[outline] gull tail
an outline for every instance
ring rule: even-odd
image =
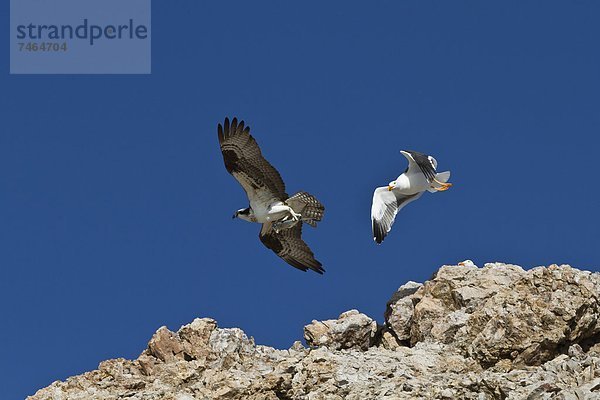
[[[437,173],[435,177],[436,180],[442,183],[446,183],[450,179],[450,175],[451,175],[450,171],[444,171],[446,172]],[[433,188],[431,188],[426,190],[434,194],[437,190]],[[438,183],[433,182],[434,185],[439,188],[442,185],[436,184]]]
[[[324,213],[324,206],[312,195],[306,192],[298,192],[286,200],[285,203],[291,207],[295,212],[301,214],[301,221],[306,223],[313,227],[316,227],[317,223],[322,220]]]

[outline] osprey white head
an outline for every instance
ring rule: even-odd
[[[237,210],[234,214],[232,218],[234,219],[237,218],[250,222],[256,222],[256,219],[253,211],[249,206],[248,208],[242,209]]]

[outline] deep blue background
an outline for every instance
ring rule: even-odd
[[[0,41],[3,73],[0,77],[0,344],[1,399],[19,399],[56,380],[96,368],[101,360],[117,357],[136,358],[159,325],[175,330],[196,317],[214,317],[222,327],[241,327],[259,343],[285,347],[302,336],[302,325],[356,308],[382,322],[386,302],[397,287],[408,280],[424,281],[441,265],[469,258],[480,264],[498,260],[530,267],[560,262],[596,271],[600,266],[597,156],[600,124],[599,2],[473,2],[304,2],[295,6],[278,2],[153,1],[153,73],[149,76],[8,76],[8,40]],[[290,193],[307,189],[327,206],[324,222],[315,230],[306,228],[305,237],[327,270],[325,276],[297,271],[281,261],[257,240],[259,226],[230,218],[234,210],[248,205],[243,191],[223,167],[215,126],[226,116],[236,115],[249,123],[266,157],[282,172]],[[396,177],[407,165],[399,149],[415,149],[435,155],[442,170],[450,169],[455,186],[446,193],[428,194],[402,211],[390,236],[379,248],[371,239],[369,214],[372,190]],[[8,2],[1,7],[2,19],[8,24]]]

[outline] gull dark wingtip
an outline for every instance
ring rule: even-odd
[[[230,123],[229,118],[226,117],[225,119],[223,128],[225,137],[229,136],[230,132],[229,126],[230,128]]]
[[[224,140],[223,128],[221,124],[219,122],[218,127],[218,135],[219,143],[222,144]]]

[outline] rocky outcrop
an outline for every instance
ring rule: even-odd
[[[314,320],[304,328],[304,338],[309,346],[314,347],[325,346],[331,350],[350,349],[357,349],[366,350],[374,344],[375,337],[377,330],[377,323],[369,317],[355,310],[351,310],[341,314],[337,320],[318,321]]]
[[[219,328],[214,320],[208,318],[198,319],[174,332],[162,326],[152,337],[146,350],[135,360],[116,359],[102,362],[97,370],[54,383],[29,398],[33,400],[134,399],[138,400],[249,399],[550,399],[600,399],[600,331],[599,312],[600,275],[564,266],[540,267],[525,271],[518,266],[496,263],[479,268],[467,261],[458,265],[441,267],[432,279],[422,284],[409,282],[394,293],[387,306],[384,325],[379,326],[369,317],[354,310],[343,313],[338,319],[312,323],[303,330],[308,348],[297,342],[287,350],[258,346],[239,329]]]
[[[405,286],[401,287],[388,306],[386,319],[400,340],[409,340],[411,345],[426,341],[450,344],[466,356],[478,361],[482,366],[489,367],[501,361],[510,362],[516,365],[539,365],[565,351],[573,343],[585,344],[588,340],[595,341],[600,331],[599,311],[600,276],[566,266],[553,265],[547,268],[539,267],[526,272],[519,266],[495,263],[478,268],[470,262],[461,265],[442,267],[433,278],[407,297]]]

